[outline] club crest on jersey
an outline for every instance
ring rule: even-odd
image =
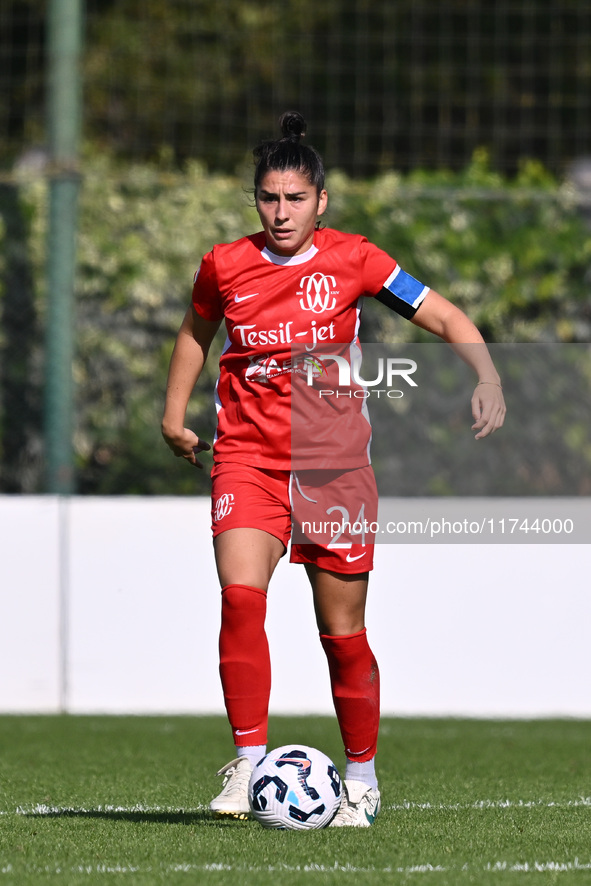
[[[311,275],[303,277],[300,282],[301,291],[298,293],[302,296],[299,301],[301,310],[310,311],[319,314],[334,308],[336,303],[335,295],[339,293],[336,289],[336,281],[334,277],[330,275],[325,275],[317,272]]]
[[[224,493],[217,498],[214,508],[214,521],[218,522],[230,514],[233,508],[234,500],[234,495],[231,493]]]

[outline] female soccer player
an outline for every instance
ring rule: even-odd
[[[213,451],[212,518],[216,564],[222,589],[222,619],[219,645],[222,688],[237,754],[218,774],[225,776],[222,791],[210,804],[214,814],[245,818],[249,811],[247,788],[253,765],[265,754],[271,674],[265,623],[267,587],[279,560],[286,551],[297,506],[324,516],[345,501],[350,514],[375,515],[377,496],[368,454],[369,428],[362,409],[354,418],[352,438],[341,432],[342,409],[334,411],[336,433],[328,434],[339,456],[328,464],[306,460],[294,471],[292,444],[292,386],[299,372],[322,373],[324,364],[309,357],[316,345],[356,348],[362,297],[376,297],[388,307],[451,344],[476,373],[478,381],[471,401],[477,440],[488,435],[503,425],[505,407],[499,378],[479,331],[460,309],[401,270],[395,260],[362,237],[319,227],[318,220],[327,207],[323,162],[315,149],[302,143],[307,125],[299,113],[288,112],[280,119],[282,138],[261,143],[255,150],[254,196],[263,231],[232,243],[216,245],[203,259],[195,277],[192,300],[180,328],[171,360],[161,432],[174,454],[201,468],[198,456],[211,447],[184,424],[187,405],[222,319],[227,333],[216,391],[218,422]],[[335,709],[344,743],[346,762],[343,801],[332,826],[369,827],[380,810],[380,795],[374,766],[379,724],[379,669],[367,641],[364,616],[373,545],[349,536],[332,546],[328,537],[293,540],[290,561],[304,563],[311,586],[317,623],[328,664]]]

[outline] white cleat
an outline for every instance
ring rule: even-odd
[[[344,780],[343,785],[343,792],[340,807],[335,817],[328,827],[368,827],[372,825],[380,810],[381,804],[379,790],[370,787],[365,783],[354,780]]]
[[[239,757],[230,762],[217,772],[218,776],[224,775],[222,790],[219,795],[210,802],[210,809],[218,818],[227,816],[236,819],[247,819],[250,815],[250,807],[248,797],[248,787],[253,767],[247,757]]]

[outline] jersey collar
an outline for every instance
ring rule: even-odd
[[[281,256],[273,253],[265,246],[261,251],[261,255],[269,262],[277,265],[288,266],[295,266],[303,264],[312,259],[318,253],[318,248],[313,244],[306,252],[292,256]]]

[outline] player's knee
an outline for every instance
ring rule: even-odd
[[[221,646],[233,645],[237,642],[242,643],[258,640],[264,632],[264,626],[266,614],[266,592],[259,588],[243,585],[234,584],[225,586],[222,590],[222,621],[220,635],[220,642]]]
[[[223,612],[233,612],[255,608],[259,609],[266,608],[266,590],[254,586],[238,584],[227,584],[222,589],[222,606]]]

